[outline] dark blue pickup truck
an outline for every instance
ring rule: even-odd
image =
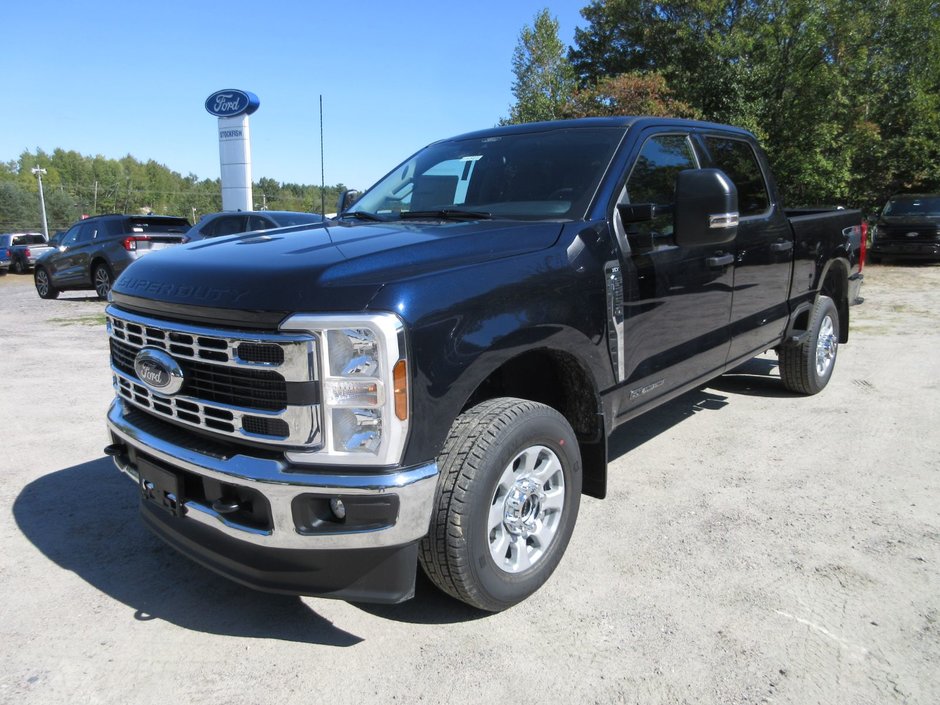
[[[220,238],[173,248],[136,261],[116,280],[107,312],[115,399],[107,415],[112,441],[106,451],[139,486],[143,519],[169,545],[234,580],[263,590],[393,603],[413,596],[417,564],[446,593],[484,610],[498,611],[529,597],[555,570],[574,530],[581,494],[605,497],[608,436],[616,426],[768,350],[777,350],[782,386],[799,394],[819,393],[830,379],[861,281],[861,214],[850,210],[784,212],[764,154],[750,133],[733,127],[692,121],[625,117],[532,124],[491,129],[433,143],[402,163],[364,194],[344,194],[337,219],[318,225]]]

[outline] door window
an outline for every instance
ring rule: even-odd
[[[757,158],[750,144],[742,140],[707,135],[705,142],[715,167],[724,171],[737,187],[740,216],[759,215],[768,210],[769,204],[768,190]]]
[[[628,178],[625,188],[625,200],[632,204],[653,204],[657,206],[656,215],[652,220],[638,223],[625,223],[624,227],[632,249],[644,251],[656,247],[673,245],[673,207],[677,176],[680,171],[698,168],[698,164],[688,136],[679,134],[664,134],[651,137],[645,142]]]

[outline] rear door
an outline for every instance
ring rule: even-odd
[[[731,314],[731,344],[729,360],[752,356],[779,342],[788,322],[788,299],[794,246],[793,233],[782,210],[772,197],[774,192],[754,145],[741,135],[715,132],[698,133],[699,143],[703,148],[706,165],[723,170],[737,187],[740,218],[737,232],[733,286],[734,290]]]
[[[732,297],[733,267],[733,246],[707,246],[681,247],[676,244],[673,228],[673,207],[677,174],[682,170],[699,168],[700,163],[688,131],[644,132],[620,196],[619,204],[656,204],[658,214],[652,221],[624,223],[618,208],[612,215],[616,235],[620,244],[623,288],[623,324],[620,343],[622,366],[619,372],[625,384],[621,413],[627,413],[678,387],[722,367],[726,359],[730,338],[729,325]]]

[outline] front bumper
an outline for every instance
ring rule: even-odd
[[[940,260],[940,242],[912,242],[885,240],[876,240],[869,249],[869,254],[878,257],[890,257],[931,260]]]
[[[107,413],[112,442],[110,451],[118,468],[142,487],[149,485],[150,473],[175,479],[179,502],[170,509],[141,495],[141,511],[147,525],[172,546],[215,571],[255,589],[368,601],[397,602],[413,596],[418,541],[428,530],[438,473],[436,463],[378,473],[360,474],[345,468],[301,467],[287,463],[279,456],[233,454],[233,448],[199,438],[115,400]],[[328,512],[330,500],[342,500],[348,513],[341,521]],[[247,510],[232,510],[240,502]]]

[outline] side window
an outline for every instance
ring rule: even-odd
[[[275,223],[263,217],[255,215],[251,215],[248,220],[248,230],[250,231],[271,229],[278,227]]]
[[[699,167],[687,135],[665,134],[651,137],[644,143],[625,185],[625,200],[632,204],[653,204],[659,206],[658,215],[649,221],[625,224],[625,230],[632,249],[641,252],[662,247],[672,247],[673,223],[672,205],[675,199],[676,178],[680,171]]]
[[[681,170],[698,168],[688,138],[683,135],[658,135],[648,139],[644,145],[631,172],[626,185],[629,202],[634,204],[649,203],[660,205],[671,205],[674,200],[676,177]]]
[[[224,216],[217,219],[211,226],[211,232],[204,231],[205,236],[222,236],[241,233],[245,231],[246,223],[246,218],[243,216],[234,215],[232,216]]]
[[[67,247],[76,244],[82,225],[80,224],[74,226],[68,230],[62,240],[62,245]]]
[[[97,223],[85,223],[81,225],[77,240],[78,244],[89,242],[94,238],[97,232]]]
[[[705,140],[706,146],[711,154],[714,166],[725,172],[737,187],[740,216],[757,215],[766,211],[769,207],[768,190],[756,156],[750,144],[742,140],[709,136]]]

